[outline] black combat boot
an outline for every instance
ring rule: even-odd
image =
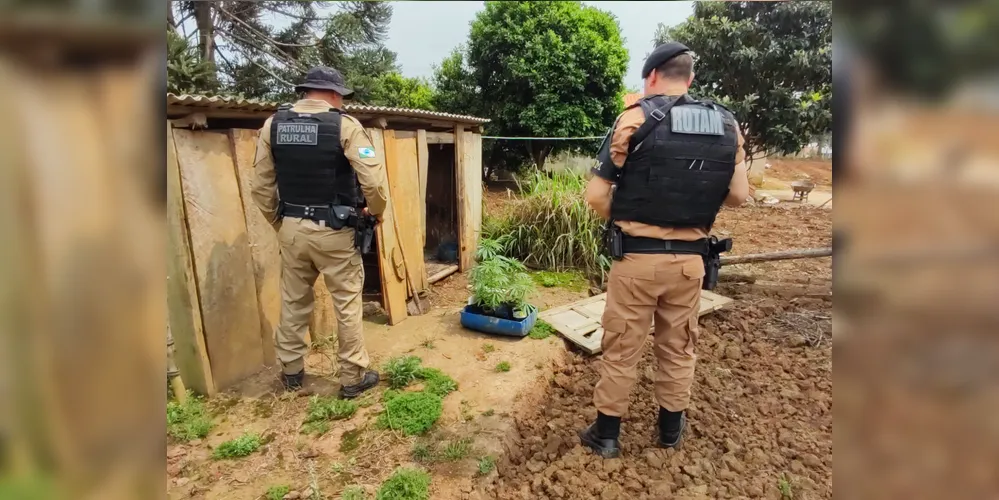
[[[340,387],[340,398],[345,399],[352,399],[358,397],[364,392],[376,386],[380,380],[379,375],[376,371],[366,371],[359,383],[353,385]]]
[[[658,420],[658,425],[659,435],[657,444],[661,448],[679,448],[686,425],[686,418],[683,411],[672,412],[660,406]]]
[[[285,389],[289,391],[295,391],[301,389],[303,385],[304,377],[304,369],[295,374],[286,374],[282,373],[282,383]]]
[[[603,458],[616,458],[620,456],[620,445],[619,441],[621,417],[609,416],[602,413],[598,412],[596,422],[583,430],[578,432],[582,444],[592,449],[595,453]]]

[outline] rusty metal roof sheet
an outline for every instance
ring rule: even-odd
[[[179,95],[167,93],[167,105],[175,105],[198,108],[219,109],[243,111],[276,111],[280,104],[253,99],[241,99],[223,96]],[[343,109],[349,113],[361,113],[374,115],[395,116],[417,118],[435,119],[468,124],[483,124],[489,122],[488,119],[471,116],[424,110],[378,106],[347,104]]]

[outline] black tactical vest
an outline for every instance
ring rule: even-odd
[[[613,219],[639,222],[664,227],[697,227],[710,229],[725,198],[734,171],[737,148],[736,122],[733,116],[725,109],[708,101],[698,101],[683,95],[666,114],[655,111],[676,98],[658,95],[643,99],[634,105],[640,105],[645,113],[645,120],[659,120],[657,124],[641,143],[632,143],[613,196],[611,215]]]
[[[290,105],[283,105],[273,117],[270,129],[271,148],[275,166],[279,195],[282,202],[300,205],[340,205],[357,206],[359,202],[356,175],[344,153],[340,140],[341,113],[332,107],[328,112],[312,113],[293,112]]]

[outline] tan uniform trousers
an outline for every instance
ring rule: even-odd
[[[637,369],[650,328],[654,321],[654,348],[657,364],[654,380],[656,398],[659,405],[671,411],[680,411],[688,406],[696,359],[694,351],[698,332],[698,314],[704,267],[700,255],[680,254],[626,254],[622,260],[613,262],[608,279],[607,303],[602,319],[604,334],[602,341],[602,357],[599,367],[600,379],[594,389],[594,403],[598,411],[610,416],[622,416],[627,411],[630,392],[637,379]]]
[[[281,289],[282,306],[280,320],[276,333],[276,352],[286,374],[296,374],[304,368],[304,357],[309,350],[305,340],[314,306],[314,284],[321,273],[332,298],[338,327],[338,358],[340,366],[340,381],[342,385],[358,384],[370,362],[362,338],[362,291],[364,272],[361,257],[354,247],[354,229],[348,228],[334,231],[313,221],[290,217],[285,217],[278,232],[282,262]]]

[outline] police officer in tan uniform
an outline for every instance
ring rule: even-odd
[[[722,204],[739,206],[751,195],[744,161],[743,138],[730,111],[712,102],[695,100],[686,94],[693,79],[693,60],[688,48],[678,43],[668,43],[655,48],[643,67],[644,97],[619,116],[601,152],[586,191],[586,201],[601,216],[612,221],[621,246],[609,273],[606,308],[601,321],[604,329],[599,381],[595,387],[593,400],[597,410],[596,422],[579,433],[582,443],[607,459],[619,456],[620,417],[625,414],[650,327],[654,325],[653,347],[658,364],[655,376],[655,395],[659,406],[657,446],[676,447],[681,441],[694,373],[699,301],[710,229]]]
[[[308,350],[305,339],[314,303],[313,286],[320,273],[331,294],[337,320],[338,333],[341,397],[353,398],[378,384],[378,372],[368,370],[369,359],[362,337],[362,286],[364,278],[361,256],[355,244],[355,223],[359,215],[372,215],[379,219],[388,204],[388,191],[382,157],[374,148],[370,137],[359,121],[342,112],[343,99],[352,93],[337,70],[318,66],[308,71],[305,82],[296,86],[296,92],[304,92],[304,98],[291,105],[283,105],[262,127],[257,146],[252,197],[265,217],[277,230],[282,260],[280,321],[276,333],[276,351],[283,370],[282,381],[288,390],[301,389],[304,379],[304,358]]]

